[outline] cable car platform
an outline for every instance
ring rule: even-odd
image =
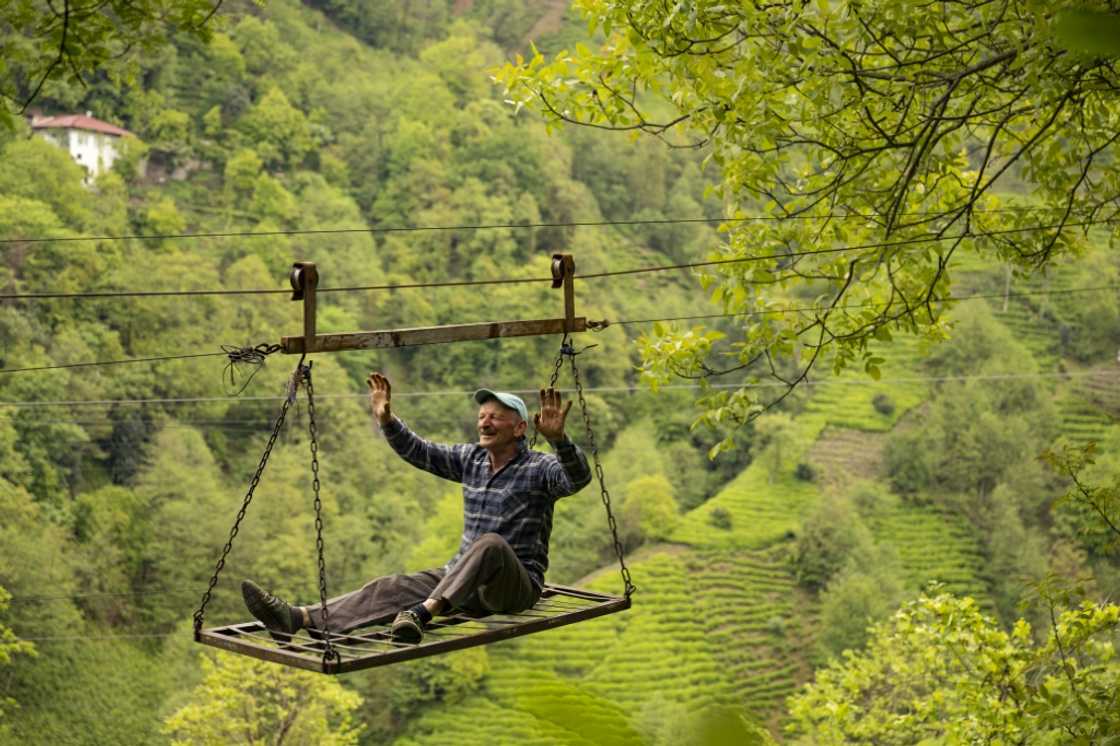
[[[406,661],[500,641],[547,630],[625,610],[631,607],[630,598],[597,593],[564,586],[546,585],[537,604],[531,608],[514,614],[495,614],[477,617],[464,614],[437,617],[426,627],[422,641],[416,644],[393,640],[387,624],[365,627],[345,633],[329,633],[331,648],[337,655],[336,659],[324,659],[325,647],[319,631],[303,629],[295,634],[271,633],[259,621],[198,630],[195,636],[198,642],[236,653],[298,668],[329,674],[338,674]]]

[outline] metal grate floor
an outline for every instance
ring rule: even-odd
[[[396,641],[390,636],[387,624],[367,627],[345,633],[330,633],[330,640],[341,659],[333,661],[323,661],[323,642],[302,630],[294,635],[278,634],[275,640],[259,621],[204,629],[195,634],[196,641],[232,652],[294,667],[330,674],[344,673],[458,650],[534,633],[622,611],[630,607],[630,599],[561,586],[546,585],[538,602],[534,607],[515,614],[497,614],[481,617],[458,615],[436,618],[426,629],[423,640],[417,644]]]

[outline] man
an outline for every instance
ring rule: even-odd
[[[553,388],[540,390],[540,411],[533,416],[537,431],[551,443],[555,456],[528,449],[525,438],[528,415],[524,400],[512,394],[481,389],[473,395],[478,405],[478,444],[441,445],[420,438],[392,413],[390,381],[380,373],[371,373],[367,380],[372,413],[391,447],[409,463],[438,476],[464,484],[464,528],[457,554],[441,568],[374,579],[358,590],[327,600],[329,630],[340,632],[393,619],[390,632],[397,639],[418,644],[433,617],[457,608],[474,613],[513,613],[534,606],[540,595],[547,564],[554,500],[578,492],[592,480],[586,457],[565,435],[564,426],[571,402],[563,407],[560,394]],[[273,633],[293,634],[302,628],[322,628],[321,606],[292,606],[246,579],[241,586],[247,609]]]

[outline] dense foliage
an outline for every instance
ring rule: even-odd
[[[1109,742],[1120,730],[1114,703],[1120,668],[1116,665],[1113,639],[1120,624],[1120,606],[1088,603],[1055,615],[1052,628],[1042,643],[1034,640],[1030,625],[1021,621],[1008,633],[980,611],[974,601],[943,595],[923,596],[896,613],[888,623],[876,628],[866,650],[818,672],[812,687],[792,701],[793,731],[801,733],[800,743],[825,745],[853,743],[914,744],[937,738],[950,742],[994,742],[1044,744]]]
[[[725,311],[746,316],[730,345],[711,345],[705,334],[668,329],[651,335],[643,347],[644,373],[654,381],[743,370],[793,386],[804,381],[818,363],[837,370],[854,365],[877,376],[883,360],[876,348],[902,332],[940,336],[955,269],[970,255],[1032,269],[1085,246],[1088,226],[1098,224],[1115,233],[1113,214],[1120,189],[1116,168],[1119,90],[1115,44],[1079,43],[1087,28],[1115,28],[1119,18],[1109,2],[968,2],[939,4],[786,1],[765,3],[696,2],[687,5],[636,0],[585,0],[575,3],[601,41],[505,66],[500,75],[515,106],[539,110],[550,122],[645,134],[703,151],[719,171],[719,190],[728,209],[727,239],[708,278],[713,302]],[[746,422],[785,394],[762,396],[743,386],[711,397],[706,419]],[[1008,188],[1030,193],[1029,209]]]
[[[46,0],[13,0],[0,9],[0,28],[3,32],[5,54],[0,69],[0,125],[11,128],[14,114],[21,114],[36,102],[45,88],[57,94],[59,88],[49,84],[63,80],[84,85],[88,79],[107,74],[121,80],[134,80],[142,57],[164,46],[169,34],[179,31],[205,41],[208,37],[208,23],[221,5],[202,0],[141,0],[111,0],[94,4],[68,0],[56,4]],[[68,101],[72,106],[78,99]]]

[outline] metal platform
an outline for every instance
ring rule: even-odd
[[[330,633],[330,642],[340,658],[334,661],[323,661],[323,642],[302,630],[294,635],[277,633],[277,640],[258,621],[199,630],[195,636],[196,641],[232,652],[298,668],[330,674],[338,674],[410,660],[505,640],[623,611],[631,606],[630,599],[561,586],[546,585],[537,604],[530,609],[514,614],[497,614],[481,617],[458,615],[437,618],[426,629],[423,640],[418,645],[397,641],[389,635],[388,625],[366,627],[346,633]]]

